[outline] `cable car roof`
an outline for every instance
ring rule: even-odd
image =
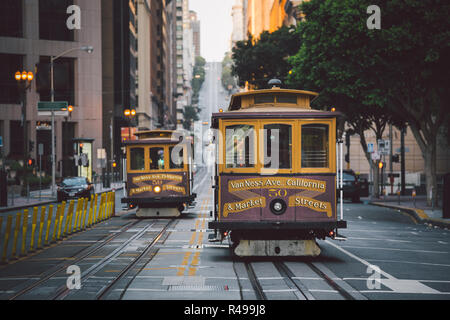
[[[138,144],[157,143],[183,143],[184,138],[184,134],[182,132],[175,130],[167,130],[158,129],[154,130],[146,130],[135,132],[134,135],[136,135],[138,139],[136,140],[130,140],[123,143],[126,145]]]
[[[273,107],[278,107],[304,109],[311,109],[310,104],[311,100],[319,94],[311,91],[288,89],[282,89],[278,87],[274,87],[271,89],[255,90],[244,92],[242,92],[232,95],[228,110],[229,111],[233,111],[238,110],[243,111],[243,109],[255,108],[272,106]]]

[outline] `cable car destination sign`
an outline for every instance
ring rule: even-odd
[[[244,179],[231,179],[226,182],[227,186],[227,191],[223,196],[224,199],[222,215],[225,218],[240,213],[255,208],[266,208],[266,205],[274,198],[285,199],[288,207],[303,207],[312,210],[316,212],[325,213],[328,218],[332,217],[331,192],[334,196],[333,188],[335,184],[332,182],[335,177],[327,177],[327,180],[322,180],[306,178],[290,177],[252,177]],[[229,196],[240,198],[240,201],[230,201]],[[332,186],[327,193],[327,183]],[[319,197],[322,199],[315,199]]]

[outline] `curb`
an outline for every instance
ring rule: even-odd
[[[11,211],[24,209],[37,206],[41,206],[57,202],[55,198],[54,200],[51,200],[37,203],[24,205],[11,207],[8,207],[0,209],[0,213]],[[115,191],[119,190],[124,189],[122,188],[124,187],[114,188]],[[106,192],[110,192],[108,191],[102,191],[95,194],[100,194]],[[113,188],[110,190],[111,191],[114,189]]]
[[[369,204],[378,206],[392,209],[399,210],[409,215],[415,222],[420,223],[428,224],[439,227],[444,228],[450,228],[450,220],[448,221],[441,219],[431,218],[425,213],[423,209],[411,208],[397,205],[393,205],[377,202],[369,202]]]

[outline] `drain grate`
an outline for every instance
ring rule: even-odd
[[[169,286],[169,291],[223,291],[225,290],[224,287],[216,286],[205,286],[185,285],[176,285],[174,286]]]

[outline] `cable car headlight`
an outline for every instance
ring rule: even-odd
[[[287,207],[286,203],[284,200],[280,199],[275,199],[271,201],[270,205],[270,209],[273,214],[277,215],[281,215],[286,212]]]
[[[153,190],[154,190],[155,193],[160,193],[161,191],[161,187],[159,186],[155,186]]]

